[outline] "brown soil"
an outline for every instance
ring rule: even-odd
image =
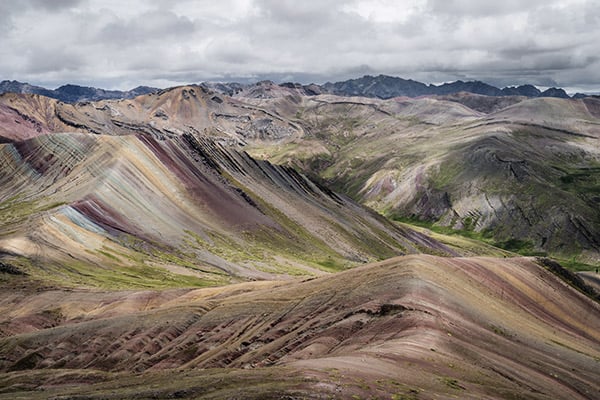
[[[600,358],[600,306],[530,259],[448,258],[408,255],[334,275],[302,281],[247,283],[220,288],[158,292],[45,292],[26,296],[4,293],[1,350],[0,368],[17,383],[20,371],[50,369],[35,388],[45,387],[58,370],[104,371],[118,374],[109,379],[124,379],[132,372],[152,375],[161,371],[201,371],[207,368],[228,369],[233,376],[246,368],[258,375],[268,372],[277,376],[288,367],[306,380],[316,399],[325,394],[343,397],[360,396],[388,397],[396,393],[424,398],[445,397],[486,398],[592,399],[600,394],[597,365]],[[9,394],[21,390],[13,381]],[[54,328],[46,326],[52,316]]]

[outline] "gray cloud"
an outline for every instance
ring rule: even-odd
[[[61,51],[40,49],[38,49],[27,56],[27,64],[25,68],[26,72],[34,74],[41,73],[59,73],[64,72],[71,73],[75,73],[86,64],[85,59],[76,53],[68,50],[70,49],[59,49]]]
[[[178,16],[169,11],[154,10],[139,14],[133,18],[129,19],[118,18],[111,22],[104,25],[98,33],[97,40],[98,42],[113,46],[123,46],[138,45],[142,43],[158,39],[162,41],[187,37],[194,34],[195,29],[195,25],[190,19],[184,16]]]
[[[444,14],[453,17],[459,16],[460,17],[486,17],[488,16],[495,17],[503,15],[536,11],[539,6],[549,3],[545,0],[528,0],[526,3],[520,0],[487,1],[473,0],[428,0],[429,11],[434,14]]]
[[[77,6],[82,3],[83,0],[26,0],[25,1],[21,1],[18,3],[22,6],[24,5],[32,8],[39,9],[46,11],[55,12],[60,12],[66,9],[72,8]]]
[[[213,79],[263,79],[325,82],[368,74],[384,73],[436,83],[458,79],[479,79],[498,85],[532,83],[544,86],[554,85],[600,91],[600,43],[600,2],[596,0],[548,0],[485,2],[478,0],[308,0],[300,2],[289,0],[108,0],[0,1],[0,31],[4,34],[0,46],[0,79],[15,79],[54,87],[69,82],[123,89],[140,84],[163,86]]]

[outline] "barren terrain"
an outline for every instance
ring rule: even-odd
[[[166,398],[176,392],[187,398],[217,398],[222,394],[262,393],[255,398],[281,396],[327,398],[406,396],[413,398],[487,398],[592,399],[600,395],[597,377],[600,358],[600,306],[558,278],[533,259],[455,258],[416,255],[396,258],[325,277],[308,280],[246,283],[210,289],[182,289],[166,291],[103,292],[51,290],[27,295],[4,291],[1,327],[4,337],[0,343],[3,398],[15,398],[15,393],[24,392],[30,397],[66,394],[80,398]],[[213,386],[218,377],[228,384]],[[199,376],[199,385],[188,378]],[[31,369],[35,371],[35,382],[30,379]],[[128,377],[134,371],[140,380]],[[151,385],[156,378],[160,383],[158,387]],[[173,379],[176,387],[164,382]]]
[[[440,97],[377,99],[307,94],[306,89],[266,83],[243,89],[232,97],[201,86],[178,87],[130,99],[67,104],[37,95],[3,94],[0,99],[0,399],[305,398],[470,399],[595,399],[600,397],[600,312],[597,273],[600,227],[597,205],[600,124],[597,99],[489,98],[465,94]],[[555,257],[580,274],[567,270],[546,255]]]

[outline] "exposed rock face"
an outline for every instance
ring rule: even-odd
[[[506,96],[517,96],[536,97],[540,97],[541,93],[542,93],[539,89],[532,85],[523,85],[516,87],[506,87],[502,89],[502,94]]]
[[[489,96],[499,96],[503,95],[502,91],[496,87],[492,86],[480,81],[476,81],[464,82],[460,80],[455,82],[443,84],[437,87],[434,86],[433,94],[440,94],[442,95],[455,93],[464,92]]]
[[[24,83],[16,81],[11,81],[5,80],[0,83],[0,93],[14,93],[33,94],[37,94],[42,95],[48,97],[52,97],[53,91],[45,88]]]
[[[433,93],[431,87],[416,81],[388,76],[380,75],[376,77],[366,76],[361,78],[333,83],[328,83],[322,86],[327,92],[344,96],[361,96],[366,97],[389,98],[402,96],[415,97]]]

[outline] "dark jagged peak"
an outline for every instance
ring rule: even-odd
[[[55,89],[56,97],[63,101],[72,103],[82,101],[92,101],[97,99],[103,94],[105,98],[113,99],[119,96],[111,91],[105,91],[101,89],[96,89],[96,88],[80,86],[71,84],[67,84]]]
[[[498,96],[502,95],[502,91],[495,87],[480,81],[472,81],[466,82],[460,80],[450,83],[445,83],[437,87],[433,86],[435,92],[440,95],[456,93],[461,92],[467,92],[489,96]]]
[[[527,84],[525,85],[521,85],[516,87],[512,86],[503,88],[501,91],[503,96],[520,96],[533,97],[537,97],[542,93],[539,89],[532,85]]]
[[[159,89],[153,87],[145,86],[138,86],[128,92],[133,96],[131,97],[137,97],[137,96],[151,93],[155,92]]]
[[[540,97],[549,97],[566,98],[570,98],[570,97],[563,89],[559,88],[552,87],[544,91],[540,94]]]
[[[9,81],[11,80],[4,80],[0,82],[0,92],[4,93],[8,92],[17,93],[26,93],[26,89],[36,88],[43,89],[40,87],[34,86],[27,83],[23,83],[15,80]]]
[[[580,99],[584,98],[589,97],[589,95],[584,93],[578,93],[580,92],[576,93],[571,97],[574,99]]]
[[[159,89],[143,86],[139,86],[134,89],[127,91],[111,90],[107,90],[70,84],[66,84],[54,90],[54,96],[50,96],[58,99],[62,101],[72,103],[84,101],[94,101],[112,99],[125,99],[132,98],[137,96],[154,92]]]

